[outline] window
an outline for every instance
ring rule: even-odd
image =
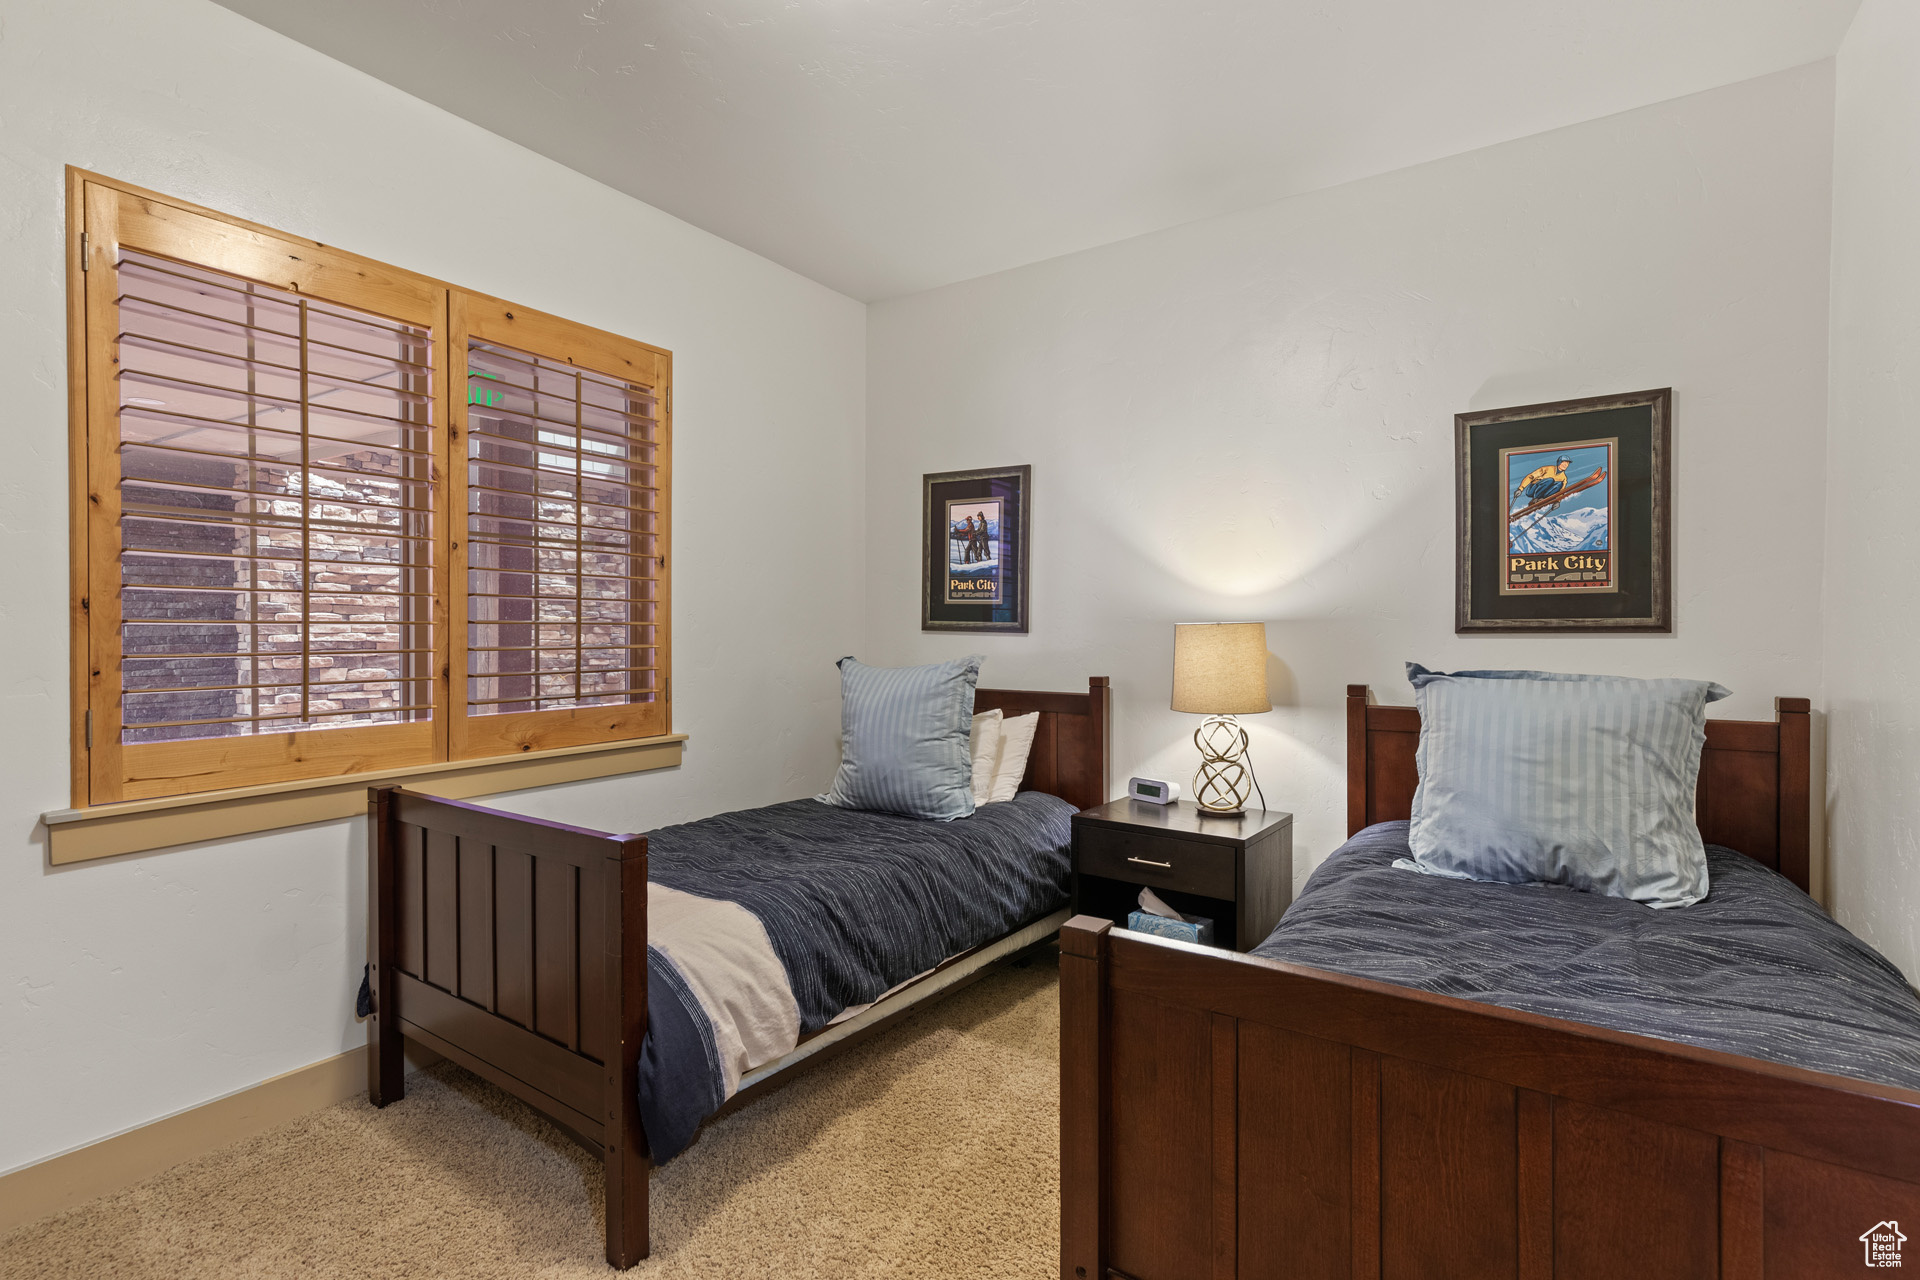
[[[454,759],[665,732],[665,438],[660,413],[665,377],[662,355],[597,342],[595,334],[486,299],[458,293],[452,302],[462,341],[455,358],[465,393],[456,416],[464,445],[465,541],[455,549],[455,572],[465,583],[467,625],[456,643],[453,667],[465,673],[463,713],[454,726]]]
[[[83,205],[76,369],[76,807],[633,740],[668,733],[669,353],[330,249],[88,177],[74,185]]]

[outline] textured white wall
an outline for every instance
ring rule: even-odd
[[[978,648],[992,684],[1073,687],[1088,673],[1115,677],[1117,785],[1136,772],[1189,780],[1197,718],[1167,711],[1174,621],[1265,619],[1277,669],[1274,713],[1249,719],[1266,797],[1297,815],[1296,874],[1302,877],[1344,836],[1343,685],[1368,680],[1383,701],[1409,702],[1403,659],[1443,668],[1505,666],[1714,678],[1736,691],[1720,715],[1768,718],[1774,695],[1818,693],[1832,71],[1823,63],[871,307],[869,319],[869,659],[883,663],[932,660]],[[1675,388],[1676,631],[1671,637],[1455,637],[1453,413],[1665,385]],[[1025,638],[928,635],[918,629],[920,474],[1018,462],[1034,465],[1033,633]]]
[[[1835,161],[1826,598],[1824,602],[1829,742],[1830,890],[1835,916],[1920,981],[1920,690],[1913,679],[1916,636],[1920,636],[1920,550],[1909,519],[1920,469],[1920,107],[1920,10],[1907,0],[1866,0],[1838,60]]]
[[[202,0],[8,0],[0,10],[0,426],[6,464],[0,471],[0,812],[0,1172],[240,1088],[364,1042],[350,1010],[363,956],[363,833],[344,822],[59,870],[48,869],[37,813],[67,804],[66,445],[62,165],[72,163],[666,347],[676,353],[676,726],[695,736],[682,770],[509,797],[512,807],[614,829],[634,829],[803,794],[825,785],[836,753],[838,686],[832,660],[860,647],[865,308]],[[789,557],[782,531],[800,517],[829,554]]]

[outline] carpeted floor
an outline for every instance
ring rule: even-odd
[[[1057,968],[1047,956],[1024,968],[1003,968],[888,1033],[708,1128],[694,1146],[652,1176],[653,1256],[630,1273],[634,1277],[1046,1277],[1057,1267]],[[138,1279],[149,1277],[527,1278],[603,1277],[601,1172],[584,1153],[515,1100],[444,1063],[410,1078],[408,1098],[382,1112],[353,1100],[0,1238],[0,1276]]]

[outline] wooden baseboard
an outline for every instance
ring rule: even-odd
[[[85,1202],[366,1091],[367,1085],[366,1049],[354,1049],[170,1116],[0,1176],[0,1234]],[[417,1069],[439,1060],[438,1055],[409,1046],[409,1068]]]

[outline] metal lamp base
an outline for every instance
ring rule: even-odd
[[[1194,733],[1194,742],[1201,755],[1200,767],[1194,778],[1194,804],[1205,812],[1226,815],[1244,813],[1254,785],[1247,759],[1248,737],[1233,715],[1214,715],[1208,717]]]

